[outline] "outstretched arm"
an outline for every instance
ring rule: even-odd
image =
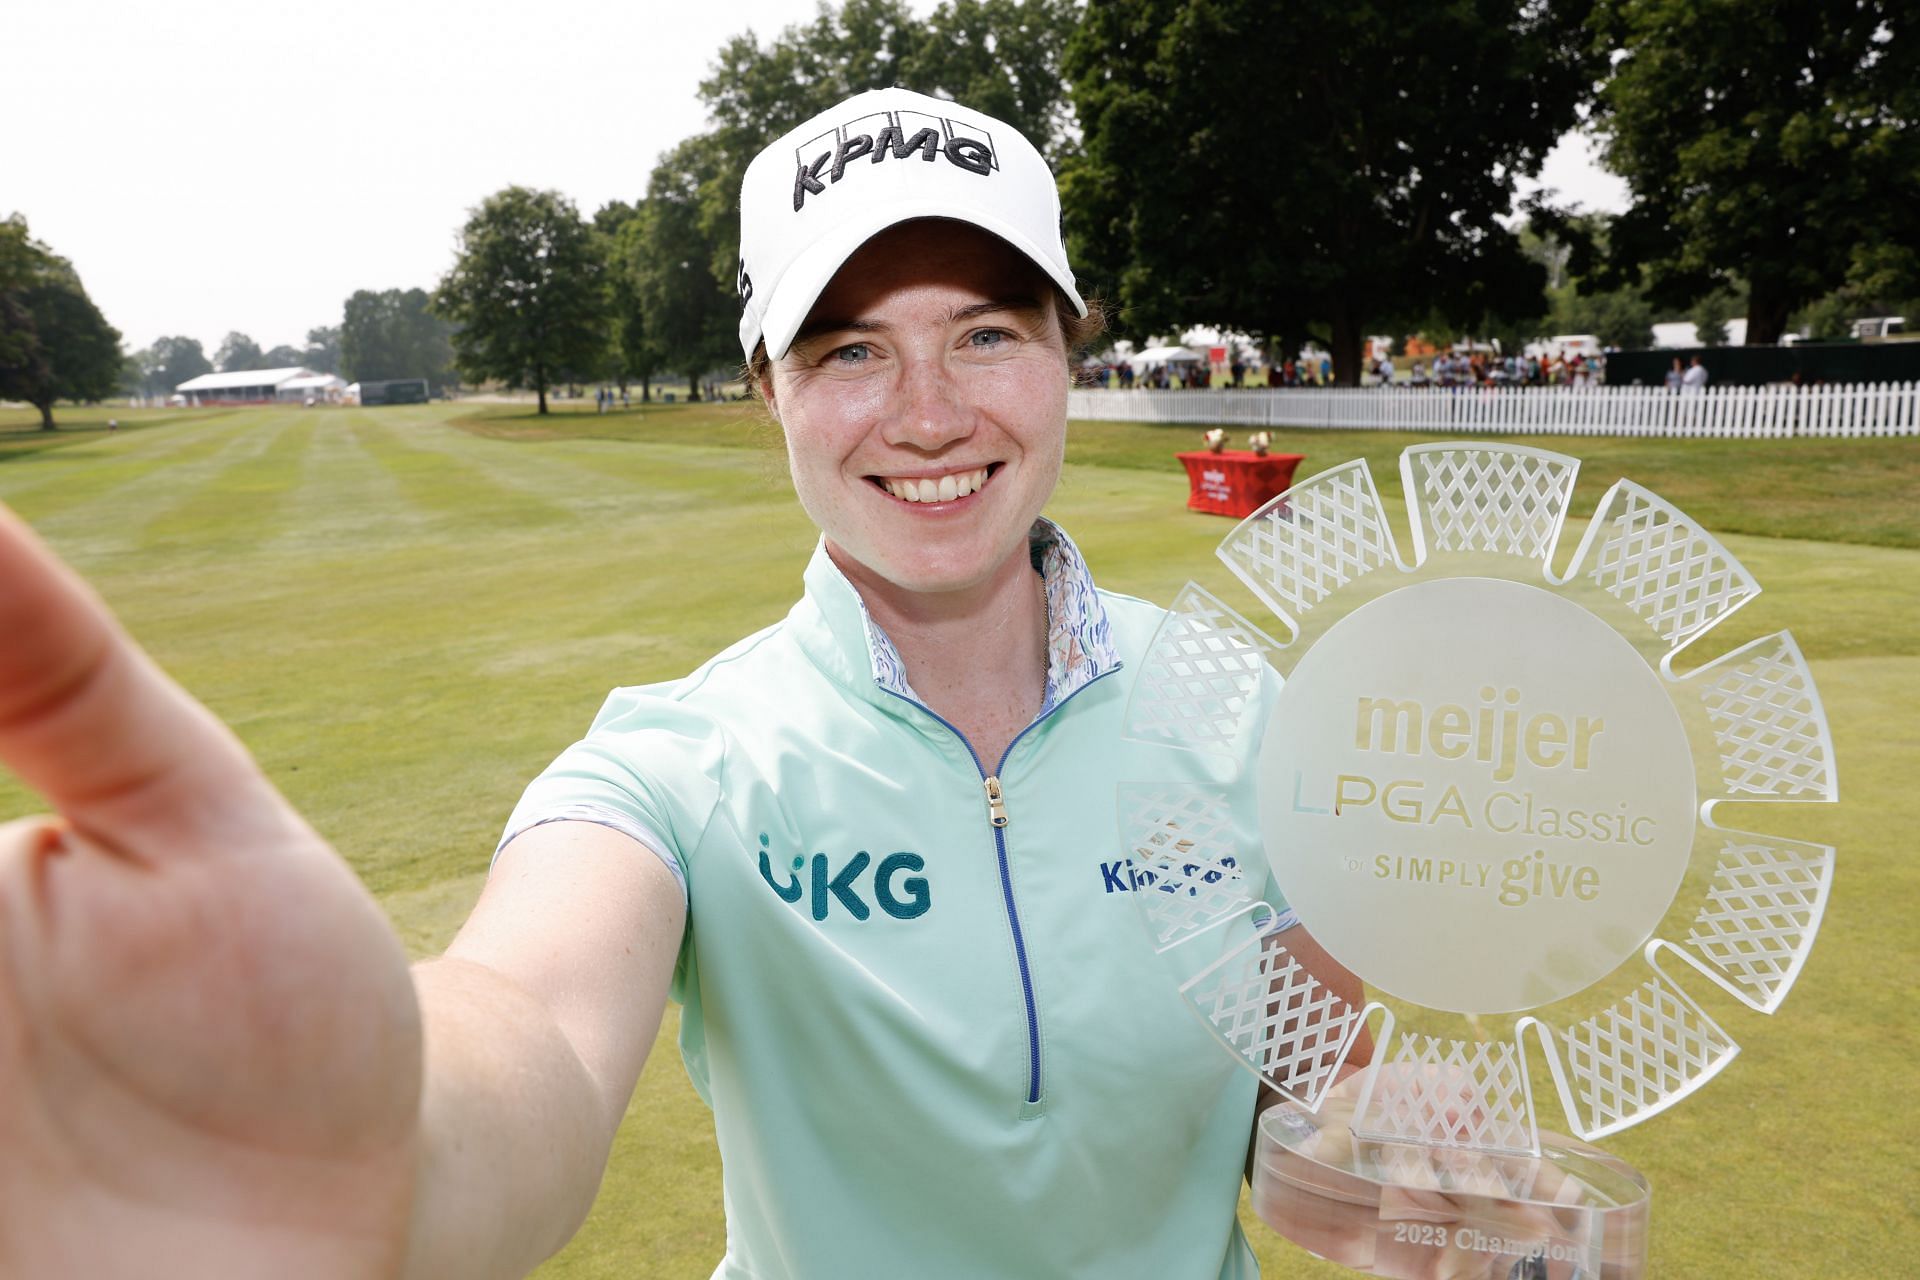
[[[234,736],[153,666],[93,594],[12,516],[0,509],[0,759],[46,798],[59,815],[0,826],[0,1275],[370,1277],[487,1274],[461,1252],[495,1248],[485,1267],[515,1275],[564,1241],[590,1201],[619,1112],[656,1028],[681,923],[679,892],[652,857],[620,837],[547,828],[514,842],[450,958],[421,968],[416,992],[397,938],[353,873],[267,782]]]
[[[520,1276],[571,1238],[593,1202],[612,1142],[661,1021],[684,920],[682,890],[657,858],[629,838],[599,825],[562,821],[527,830],[503,850],[477,907],[444,957],[415,967],[415,980],[427,1030],[422,1159],[407,1276],[411,1280]]]

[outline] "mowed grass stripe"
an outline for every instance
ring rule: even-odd
[[[143,524],[140,533],[142,546],[159,551],[190,542],[199,551],[230,548],[240,544],[257,548],[272,540],[279,528],[285,496],[297,484],[300,464],[315,429],[315,421],[295,408],[266,419],[252,436],[243,438],[223,467]]]
[[[753,450],[755,464],[744,478],[741,451],[695,428],[671,445],[654,438],[631,442],[597,437],[557,438],[542,443],[496,437],[443,426],[408,437],[418,447],[446,452],[498,476],[503,483],[526,487],[582,515],[603,515],[610,506],[626,507],[630,496],[644,497],[646,506],[659,510],[710,501],[717,496],[756,490],[790,495],[784,457],[777,447]],[[655,482],[664,468],[676,472],[673,484],[663,486]]]
[[[487,515],[494,523],[527,526],[552,525],[566,519],[563,507],[489,474],[487,470],[447,451],[426,447],[420,440],[437,429],[432,420],[413,415],[388,421],[384,413],[349,411],[356,437],[371,457],[393,476],[406,500],[422,512],[458,524],[477,514]]]
[[[212,457],[240,436],[252,430],[254,423],[224,417],[158,425],[126,436],[100,436],[72,447],[9,458],[0,467],[0,498],[29,521],[40,523],[83,504],[117,499],[126,487],[160,474],[164,481],[175,477],[178,468],[189,468]]]
[[[145,548],[145,527],[164,516],[238,462],[257,454],[277,431],[259,418],[248,416],[208,429],[214,437],[207,448],[194,448],[188,461],[151,468],[147,473],[33,523],[46,535],[60,540],[69,555],[112,561],[116,567]]]
[[[393,472],[374,457],[353,420],[330,411],[317,418],[308,448],[302,458],[298,482],[286,498],[288,515],[278,536],[268,549],[277,553],[305,557],[361,553],[401,546],[424,534],[433,518],[410,502]]]

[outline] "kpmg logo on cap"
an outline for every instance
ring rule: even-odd
[[[990,134],[943,117],[905,110],[869,114],[850,121],[797,146],[793,209],[800,212],[808,195],[823,194],[827,185],[839,183],[855,161],[878,164],[891,158],[905,163],[917,154],[922,162],[935,163],[941,158],[966,171],[988,177],[1000,167]]]

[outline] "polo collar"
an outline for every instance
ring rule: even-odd
[[[1047,685],[1041,715],[1046,714],[1092,680],[1121,666],[1108,618],[1081,553],[1063,529],[1042,517],[1029,530],[1030,557],[1044,581],[1049,624]],[[802,645],[818,665],[856,691],[864,689],[926,705],[909,683],[905,667],[891,639],[873,619],[858,592],[828,555],[823,535],[804,574],[806,594],[793,613]]]

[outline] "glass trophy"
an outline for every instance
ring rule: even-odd
[[[1403,557],[1365,461],[1351,462],[1298,483],[1235,527],[1217,554],[1264,611],[1265,629],[1194,583],[1180,593],[1154,640],[1125,713],[1127,737],[1211,757],[1209,785],[1121,784],[1119,826],[1153,948],[1219,1042],[1279,1097],[1258,1121],[1251,1180],[1255,1212],[1285,1237],[1357,1271],[1401,1277],[1637,1277],[1646,1268],[1649,1186],[1631,1166],[1590,1144],[1675,1105],[1727,1067],[1739,1047],[1696,998],[1706,982],[1762,1014],[1780,1007],[1811,949],[1832,879],[1831,847],[1735,829],[1726,804],[1835,801],[1833,741],[1805,659],[1785,631],[1718,652],[1704,637],[1759,593],[1758,583],[1718,541],[1660,496],[1624,479],[1605,492],[1572,553],[1560,550],[1579,461],[1544,450],[1476,442],[1409,447],[1400,460],[1411,538]],[[1365,984],[1364,1004],[1342,998],[1324,955]]]

